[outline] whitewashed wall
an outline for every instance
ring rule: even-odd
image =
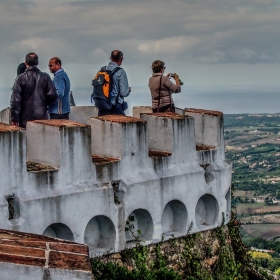
[[[187,115],[169,114],[142,114],[136,109],[141,118],[114,116],[95,117],[88,120],[88,125],[71,121],[53,120],[29,122],[25,131],[0,123],[0,148],[1,152],[0,163],[0,228],[43,234],[88,244],[92,253],[103,252],[110,249],[117,251],[133,245],[133,238],[125,229],[126,221],[131,214],[135,217],[134,226],[141,231],[141,237],[146,243],[159,241],[163,235],[167,238],[184,235],[192,223],[192,233],[217,227],[221,224],[223,213],[228,223],[230,207],[231,165],[225,158],[223,136],[223,114],[214,117],[210,114],[199,112],[186,112]],[[197,150],[197,145],[212,146],[207,150]],[[15,204],[9,207],[5,197],[11,197]],[[14,208],[16,213],[12,219],[11,212]],[[27,172],[27,160],[31,169]]]

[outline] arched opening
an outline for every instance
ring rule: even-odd
[[[86,227],[84,237],[84,243],[88,245],[91,253],[94,252],[101,252],[114,249],[115,245],[116,233],[115,227],[113,223],[108,217],[100,215],[95,217],[90,220]]]
[[[162,227],[162,231],[165,236],[177,235],[186,233],[187,219],[188,219],[187,210],[185,206],[181,201],[177,200],[173,200],[166,204],[166,205],[163,212],[161,221]]]
[[[127,243],[131,243],[133,245],[137,238],[139,238],[139,240],[146,241],[152,240],[153,236],[154,228],[152,218],[149,212],[143,209],[137,209],[130,214],[126,222],[126,241]]]
[[[212,195],[206,194],[199,199],[199,200],[196,206],[195,215],[196,219],[196,223],[199,229],[200,228],[208,227],[210,226],[214,226],[217,221],[218,213],[218,205],[217,201]]]
[[[47,227],[43,233],[43,235],[47,236],[52,237],[63,239],[71,241],[74,241],[74,237],[72,232],[69,227],[61,223],[55,223]]]

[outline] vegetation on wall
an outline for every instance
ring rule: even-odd
[[[250,257],[248,253],[248,249],[242,242],[239,230],[239,224],[233,211],[231,220],[227,226],[223,224],[219,227],[207,233],[203,233],[189,234],[191,227],[190,228],[188,234],[183,237],[171,239],[167,241],[162,240],[161,242],[147,246],[143,245],[142,242],[137,242],[136,247],[125,250],[119,253],[99,257],[91,259],[91,262],[94,279],[98,280],[115,279],[144,279],[142,280],[163,279],[210,280],[215,279],[219,280],[256,279],[269,279],[267,278],[250,278],[250,273],[249,268],[253,270]],[[212,242],[216,243],[215,247]]]
[[[273,279],[263,270],[257,271],[258,265],[253,263],[247,246],[243,244],[239,229],[240,223],[236,218],[236,212],[233,207],[230,221],[226,227],[224,223],[219,227],[211,231],[200,233],[190,234],[192,224],[188,232],[185,236],[178,238],[173,238],[166,241],[162,240],[159,243],[146,246],[143,242],[136,238],[136,246],[122,251],[118,253],[109,254],[91,259],[92,271],[95,280],[125,280],[132,279],[147,280],[158,279],[177,280],[181,279],[190,280],[258,280]],[[127,224],[127,230],[134,229],[131,224]]]

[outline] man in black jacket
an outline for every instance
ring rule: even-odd
[[[50,77],[47,73],[43,73],[37,68],[38,62],[38,56],[34,53],[30,53],[26,55],[25,62],[27,68],[26,71],[18,76],[13,87],[13,91],[11,97],[11,121],[13,125],[25,128],[27,121],[48,119],[47,106],[55,102],[58,97],[56,90]]]

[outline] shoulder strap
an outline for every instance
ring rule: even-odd
[[[162,81],[162,76],[161,74],[160,81],[159,92],[158,105],[157,112],[159,112],[160,98],[161,87]]]
[[[118,70],[123,69],[121,67],[118,67],[114,68],[111,72],[112,77]]]

